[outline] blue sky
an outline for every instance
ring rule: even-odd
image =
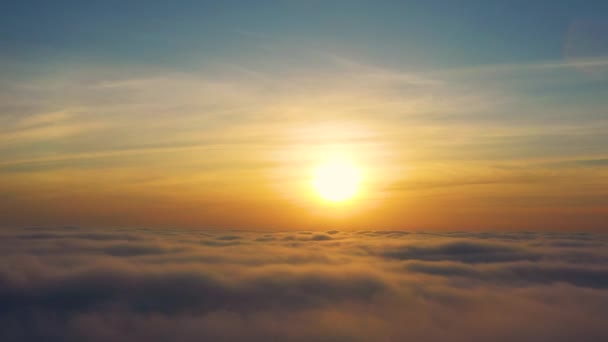
[[[201,59],[241,61],[256,57],[263,42],[269,40],[284,43],[311,45],[319,49],[330,48],[364,59],[397,66],[416,67],[456,66],[552,60],[562,58],[564,38],[572,22],[578,20],[605,20],[608,6],[605,1],[460,1],[456,3],[441,1],[107,1],[92,2],[71,1],[12,1],[4,4],[0,24],[0,41],[4,54],[19,59],[60,62],[73,59],[180,65],[200,64]]]

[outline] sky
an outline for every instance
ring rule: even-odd
[[[608,220],[608,7],[607,1],[308,1],[22,1],[3,2],[0,26],[0,226],[59,226],[184,228],[268,230],[328,229],[477,230],[574,230],[605,231]],[[312,185],[316,167],[335,160],[349,160],[361,175],[361,184],[352,198],[335,204],[321,199]]]

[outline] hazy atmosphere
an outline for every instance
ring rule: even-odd
[[[608,341],[608,47],[608,0],[577,0],[305,0],[147,1],[3,0],[0,17],[0,341]]]

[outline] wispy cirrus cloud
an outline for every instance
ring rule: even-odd
[[[310,170],[331,152],[357,158],[357,162],[369,168],[368,193],[361,198],[370,203],[386,197],[395,208],[411,197],[435,197],[435,203],[426,202],[416,209],[422,217],[427,207],[445,207],[444,197],[470,202],[468,207],[482,207],[487,203],[508,204],[517,198],[537,196],[537,201],[546,200],[555,210],[564,209],[564,196],[589,202],[586,180],[604,177],[600,170],[567,163],[580,157],[583,150],[588,160],[603,160],[606,139],[601,100],[562,104],[559,98],[543,95],[539,105],[538,92],[550,87],[588,81],[586,76],[567,77],[564,62],[548,62],[560,67],[508,67],[498,75],[480,70],[457,72],[400,69],[361,61],[323,50],[314,51],[325,68],[308,65],[273,71],[249,64],[205,66],[186,70],[166,67],[106,65],[99,64],[65,65],[26,77],[3,79],[0,86],[8,91],[0,115],[0,172],[5,176],[0,184],[4,193],[13,194],[9,201],[16,206],[32,206],[35,212],[47,211],[61,201],[47,202],[46,196],[78,197],[100,212],[99,201],[109,202],[108,189],[122,188],[141,197],[139,203],[165,201],[169,184],[173,193],[191,194],[178,200],[183,208],[237,196],[252,204],[263,195],[293,207],[308,206],[313,200],[305,192]],[[552,190],[558,181],[578,190],[555,195]],[[394,215],[387,226],[402,227],[401,217]],[[183,213],[181,221],[195,227],[191,213]],[[11,223],[27,220],[8,210]],[[553,77],[536,77],[528,83],[530,73],[547,73]],[[605,214],[600,213],[589,224],[593,229]],[[142,217],[125,218],[118,223],[128,224]],[[549,189],[544,199],[538,197],[539,189]],[[75,194],[89,180],[88,191]],[[421,219],[407,223],[417,227]],[[141,178],[146,178],[146,188],[141,185]],[[107,216],[107,210],[94,215]],[[508,217],[522,216],[511,212]]]

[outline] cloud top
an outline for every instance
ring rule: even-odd
[[[598,341],[608,338],[604,322],[608,319],[608,243],[605,235],[572,233],[412,233],[397,231],[260,232],[186,231],[145,229],[95,230],[67,227],[51,229],[24,229],[4,230],[0,235],[0,338],[4,341],[71,341],[78,340],[155,341],[174,340],[263,341],[267,340],[320,341],[420,340],[431,341],[569,341]]]

